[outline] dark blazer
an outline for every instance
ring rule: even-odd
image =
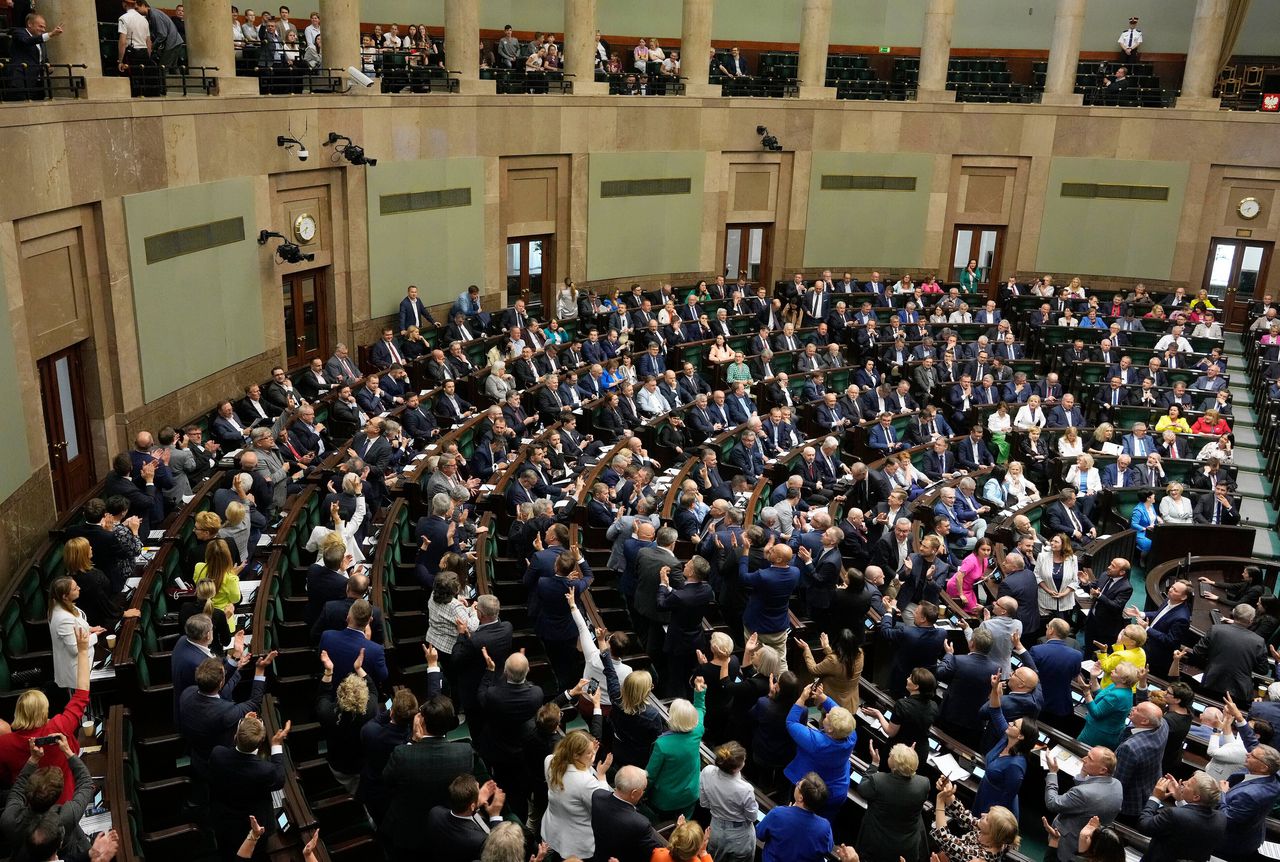
[[[889,689],[894,696],[902,696],[905,692],[906,678],[915,667],[923,667],[933,671],[944,652],[945,631],[935,628],[923,628],[893,623],[893,614],[883,614],[880,623],[880,637],[892,646],[893,661]],[[987,693],[990,689],[990,682],[988,674]]]
[[[704,582],[690,583],[673,590],[658,588],[657,603],[659,608],[670,613],[670,620],[664,644],[666,653],[685,654],[692,656],[694,651],[702,645],[702,624],[709,606],[713,603],[714,595],[710,584]],[[676,680],[676,684],[683,685],[684,680]]]
[[[183,634],[175,644],[171,654],[171,679],[173,686],[175,727],[178,723],[180,699],[185,689],[195,686],[195,670],[208,656],[200,649],[189,641]],[[222,697],[230,697],[232,691],[239,680],[239,672],[234,663],[227,660],[226,664],[227,680],[222,693]]]
[[[948,683],[947,691],[942,701],[940,719],[965,729],[979,729],[983,722],[982,707],[988,698],[991,687],[990,677],[1000,670],[999,666],[985,655],[974,653],[960,655],[945,655],[937,667],[937,679]]]
[[[1237,703],[1249,703],[1255,689],[1252,674],[1269,675],[1267,644],[1260,635],[1236,624],[1221,623],[1213,625],[1194,648],[1190,657],[1192,663],[1203,669],[1202,687],[1214,697],[1229,692]]]
[[[335,688],[353,670],[355,661],[361,649],[366,650],[362,666],[367,673],[381,686],[388,679],[388,670],[383,647],[365,638],[364,633],[348,628],[337,631],[327,631],[321,636],[319,646],[321,650],[327,651],[334,665],[334,683]]]
[[[355,600],[344,595],[342,598],[326,602],[311,629],[311,640],[313,647],[318,647],[322,635],[328,631],[340,631],[346,628],[348,611]],[[381,608],[373,607],[370,621],[371,639],[374,643],[381,645],[385,644],[385,632]]]
[[[480,682],[478,698],[483,717],[483,730],[480,741],[480,749],[487,763],[492,766],[496,764],[518,764],[521,760],[521,743],[524,726],[531,721],[546,700],[542,688],[527,682],[516,684],[509,681],[498,671],[486,671]]]
[[[1047,508],[1044,514],[1045,529],[1041,530],[1044,536],[1049,537],[1061,533],[1069,535],[1073,534],[1073,527],[1064,505],[1060,502],[1055,502]],[[1088,517],[1083,514],[1078,505],[1072,510],[1081,525],[1081,533],[1087,533],[1094,526]]]
[[[1172,609],[1156,622],[1160,609],[1146,612],[1146,617],[1152,621],[1147,630],[1148,639],[1144,647],[1148,662],[1148,666],[1154,673],[1167,674],[1172,661],[1172,653],[1183,645],[1183,639],[1190,625],[1191,612],[1189,602],[1185,602]]]
[[[318,562],[309,567],[306,577],[307,604],[305,614],[305,621],[308,627],[313,626],[319,618],[325,606],[329,602],[344,599],[347,581],[346,576],[325,566]]]
[[[220,841],[242,839],[249,816],[254,816],[268,834],[276,832],[276,821],[273,815],[272,791],[283,790],[285,778],[284,753],[274,754],[268,759],[263,759],[255,753],[242,753],[233,746],[221,745],[214,749],[209,758],[209,785],[211,800],[211,812]]]
[[[1142,811],[1139,821],[1139,830],[1151,839],[1140,862],[1178,862],[1183,859],[1205,862],[1218,847],[1225,834],[1227,824],[1226,815],[1217,809],[1198,804],[1192,805],[1164,806],[1150,798]]]
[[[1106,577],[1098,587],[1100,591],[1094,602],[1086,623],[1086,641],[1091,644],[1095,641],[1108,645],[1112,644],[1125,624],[1123,613],[1124,608],[1128,603],[1133,591],[1129,578],[1126,576],[1117,578]]]
[[[1211,493],[1203,493],[1193,509],[1194,523],[1204,525],[1213,524],[1215,509],[1217,502],[1217,496]],[[1224,505],[1220,512],[1219,523],[1223,525],[1238,525],[1240,520],[1239,505],[1228,506]]]
[[[486,774],[484,767],[469,742],[464,740],[450,741],[443,738],[428,737],[395,747],[383,771],[381,783],[389,805],[379,828],[380,835],[397,855],[424,854],[432,847],[433,833],[422,828],[422,810],[439,805],[449,806],[448,788],[453,779],[464,773]]]
[[[451,657],[454,670],[457,675],[465,711],[469,721],[483,722],[483,717],[479,710],[480,698],[480,683],[486,671],[482,650],[486,650],[497,667],[501,667],[512,651],[513,626],[510,622],[499,620],[479,626],[474,632],[457,637]]]
[[[1065,641],[1051,639],[1034,646],[1020,655],[1020,659],[1039,674],[1044,700],[1042,712],[1058,717],[1072,715],[1073,703],[1071,695],[1072,683],[1081,675],[1081,664],[1085,655]]]
[[[858,836],[856,848],[861,857],[871,859],[892,859],[896,854],[912,860],[921,858],[921,851],[926,846],[925,829],[921,814],[922,808],[930,793],[931,787],[928,779],[918,774],[907,778],[888,772],[876,772],[867,776],[858,786],[858,793],[868,802],[868,809]]]
[[[596,859],[616,858],[620,862],[648,862],[654,849],[665,845],[649,820],[632,805],[616,797],[611,790],[599,789],[592,794],[590,819],[595,840]]]
[[[212,750],[218,746],[231,744],[234,731],[240,720],[250,712],[258,712],[265,692],[265,680],[254,680],[250,698],[242,703],[235,703],[228,699],[204,696],[194,685],[186,689],[179,699],[179,714],[178,729],[190,747],[193,759],[199,762],[207,762]]]
[[[479,859],[488,834],[475,819],[455,816],[446,805],[432,808],[427,814],[426,831],[433,837],[431,858],[443,862],[472,862]],[[476,816],[485,816],[481,813]]]

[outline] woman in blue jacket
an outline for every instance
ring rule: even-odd
[[[1150,549],[1152,541],[1147,531],[1163,521],[1157,513],[1155,506],[1156,491],[1152,488],[1141,491],[1140,500],[1131,513],[1130,526],[1138,532],[1134,540],[1140,552],[1144,554]]]
[[[855,721],[851,713],[826,696],[820,683],[815,683],[803,689],[787,717],[787,731],[796,744],[796,756],[784,770],[784,774],[792,783],[798,783],[810,772],[818,774],[828,786],[829,796],[823,815],[832,822],[847,798],[850,776],[850,755],[856,742]],[[808,704],[812,701],[820,704],[824,714],[820,730],[808,725]]]
[[[1016,719],[1011,723],[1006,720],[1001,709],[1001,679],[998,673],[992,675],[989,703],[984,709],[992,728],[1002,737],[985,756],[985,772],[975,797],[973,815],[980,816],[996,805],[1008,808],[1017,816],[1019,811],[1018,797],[1026,769],[1026,758],[1037,742],[1039,730],[1035,720],[1025,717]]]

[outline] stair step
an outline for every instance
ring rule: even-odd
[[[1280,536],[1275,531],[1259,529],[1255,531],[1254,556],[1268,558],[1280,558]]]

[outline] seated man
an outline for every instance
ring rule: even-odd
[[[994,466],[995,459],[983,438],[983,430],[981,425],[975,423],[970,430],[969,436],[956,444],[956,458],[961,467],[965,470],[971,472]]]

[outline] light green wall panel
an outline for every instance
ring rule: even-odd
[[[0,499],[6,498],[31,476],[32,472],[23,418],[19,411],[10,410],[6,421],[0,424],[0,451],[4,451],[4,457],[0,459]],[[18,384],[19,376],[7,299],[0,302],[0,402],[9,405],[22,404],[22,399]],[[5,296],[4,274],[0,269],[0,298]],[[91,441],[80,441],[83,446],[89,446]]]
[[[815,152],[813,158],[803,260],[806,267],[828,266],[873,265],[889,267],[918,267],[923,261],[923,242],[932,183],[933,156],[905,153],[894,154]],[[821,190],[823,174],[916,177],[915,191]]]
[[[252,178],[244,178],[154,191],[123,197],[145,401],[153,400],[264,351],[261,282]],[[147,265],[145,239],[153,235],[237,217],[244,219],[244,241],[183,255]]]
[[[700,269],[699,253],[702,222],[704,176],[706,155],[701,152],[656,152],[652,153],[592,153],[589,162],[587,279],[598,279],[675,272],[692,272]],[[600,198],[601,183],[610,180],[691,178],[690,194],[637,197]]]
[[[471,284],[483,285],[486,248],[484,240],[484,161],[478,157],[388,163],[366,172],[371,305],[373,317],[395,312],[408,284],[418,285],[423,301],[429,305],[452,301]],[[382,215],[379,198],[384,195],[463,188],[471,189],[471,205]]]
[[[1189,163],[1068,158],[1054,158],[1051,164],[1036,264],[1037,270],[1142,278],[1167,279],[1170,275],[1189,170]],[[1164,186],[1169,188],[1168,201],[1069,198],[1060,195],[1063,182]]]

